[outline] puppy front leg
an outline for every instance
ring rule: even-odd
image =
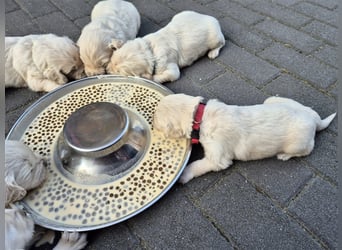
[[[177,64],[175,63],[169,63],[164,71],[161,73],[153,75],[153,80],[158,83],[162,83],[170,81],[174,81],[180,78],[180,70]]]
[[[70,232],[64,231],[59,241],[55,247],[54,246],[53,250],[80,250],[84,248],[87,244],[87,238],[86,240],[87,235],[86,233]]]
[[[42,91],[49,92],[55,89],[56,88],[62,86],[50,80],[46,79],[41,79],[30,76],[28,76],[27,82],[30,89],[34,91],[38,92]]]
[[[227,168],[233,163],[232,161],[233,157],[230,156],[229,152],[225,152],[221,146],[214,142],[210,142],[206,143],[202,144],[205,154],[204,158],[193,162],[185,168],[181,176],[179,181],[183,184],[187,183],[189,181],[194,178],[202,175],[212,171],[219,171]]]

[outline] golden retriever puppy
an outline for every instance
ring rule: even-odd
[[[166,137],[181,137],[192,138],[196,142],[200,142],[204,149],[204,158],[193,162],[186,167],[179,181],[184,184],[194,178],[211,171],[217,171],[225,169],[231,165],[234,159],[243,161],[260,159],[275,156],[279,159],[284,161],[294,157],[304,156],[310,154],[314,147],[315,132],[326,128],[335,117],[335,113],[322,120],[314,110],[288,98],[274,97],[267,98],[263,104],[248,106],[227,105],[216,100],[210,100],[205,104],[200,103],[203,98],[190,96],[182,94],[175,94],[164,97],[157,106],[154,116],[154,128],[164,133]]]
[[[12,204],[11,208],[6,208],[5,211],[5,250],[24,249],[29,245],[34,232],[34,223],[31,217],[30,217],[21,209],[13,205]]]
[[[180,76],[180,68],[191,65],[197,59],[207,53],[209,58],[213,59],[217,57],[221,48],[225,45],[225,39],[222,33],[218,20],[210,16],[201,14],[191,11],[183,11],[172,18],[171,22],[157,32],[126,42],[114,40],[112,43],[113,47],[118,48],[112,56],[107,68],[108,73],[128,76],[132,75],[152,79],[156,82],[160,83],[177,80]]]
[[[52,243],[55,236],[54,232],[46,230],[42,228],[35,228],[32,218],[21,209],[12,203],[20,200],[25,197],[26,193],[30,190],[39,186],[45,180],[47,171],[46,168],[46,162],[43,158],[31,151],[31,149],[21,141],[5,140],[5,183],[6,187],[5,218],[5,249],[11,250],[14,249],[23,249],[27,248],[40,239],[42,235],[49,235],[49,242]],[[63,232],[62,236],[54,250],[79,250],[85,247],[87,243],[86,237],[86,233],[68,232]]]
[[[17,207],[18,206],[11,205],[11,207],[5,209],[5,250],[27,249],[33,244],[32,240],[34,236],[35,232],[35,228],[34,223],[31,217],[23,210]],[[86,238],[87,234],[86,233],[70,232],[63,232],[61,237],[57,244],[52,250],[81,250],[86,246],[87,242]],[[52,240],[53,242],[54,234]]]
[[[79,56],[79,50],[76,44],[67,37],[60,37],[53,34],[44,34],[42,35],[30,35],[22,37],[5,37],[5,87],[28,87],[34,91],[44,91],[49,92],[71,80],[79,79],[85,76],[83,64]]]
[[[140,16],[134,5],[126,1],[118,0],[107,0],[98,2],[94,7],[91,14],[91,22],[84,27],[77,42],[80,48],[80,56],[85,66],[85,72],[87,76],[99,75],[106,73],[106,67],[113,53],[113,48],[115,51],[115,46],[110,44],[113,39],[125,42],[136,37],[141,23]]]
[[[21,141],[5,140],[5,174],[6,196],[6,200],[5,205],[7,208],[9,204],[22,199],[28,191],[37,187],[45,180],[47,172],[46,166],[47,166],[46,160],[40,156],[32,152],[30,148]]]

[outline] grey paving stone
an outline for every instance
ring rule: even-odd
[[[228,71],[226,73],[216,78],[206,87],[216,98],[229,105],[252,105],[256,104],[263,103],[267,96],[262,92],[252,85],[248,83],[235,73]]]
[[[286,6],[290,6],[294,4],[303,1],[301,0],[272,0],[272,2],[280,4]]]
[[[222,0],[218,0],[208,5],[208,7],[209,7],[219,12],[222,12],[225,16],[227,15],[231,17],[249,25],[252,24],[262,21],[265,17],[242,6],[234,2]]]
[[[246,26],[239,23],[233,19],[229,17],[225,17],[219,20],[222,30],[226,40],[230,40],[241,47],[243,47],[255,52],[261,51],[272,43],[272,40],[269,38],[256,33],[255,31]]]
[[[305,223],[305,225],[315,232],[319,236],[321,237],[327,242],[329,249],[337,249],[337,224],[338,218],[337,191],[336,187],[321,179],[317,178],[313,182],[289,207],[289,211]]]
[[[241,162],[237,161],[235,165],[241,173],[248,181],[252,182],[260,188],[271,197],[276,200],[284,206],[293,197],[304,187],[308,180],[312,178],[313,174],[303,163],[294,158],[285,162],[277,160],[275,156],[271,158],[255,161]]]
[[[164,85],[175,93],[182,93],[193,96],[201,96],[207,98],[212,98],[214,97],[199,85],[195,83],[190,79],[182,75],[182,72],[181,74],[181,78],[176,81],[172,82],[166,83]]]
[[[142,37],[150,33],[152,33],[157,31],[162,27],[147,19],[146,17],[142,16],[141,17],[141,24],[137,37]]]
[[[333,9],[337,8],[339,0],[327,0],[323,1],[319,0],[310,0],[308,1],[316,4],[327,8],[332,10]]]
[[[60,36],[67,36],[73,40],[73,42],[77,40],[82,30],[78,27],[63,14],[60,12],[53,12],[53,13],[40,17],[36,19],[38,24],[41,29],[42,30],[47,33],[53,33]],[[58,23],[58,25],[51,25],[52,21],[54,23]]]
[[[193,0],[173,0],[171,1],[167,1],[167,6],[176,11],[177,13],[184,10],[191,10],[204,14],[213,16],[217,18],[221,17],[222,15],[223,14],[212,10],[213,9],[207,8],[213,3],[204,4],[203,2],[202,4],[194,2]]]
[[[39,28],[37,24],[32,22],[28,14],[27,14],[22,10],[20,9],[6,14],[5,32],[6,36],[22,36],[32,34],[39,34],[42,32]]]
[[[36,100],[45,94],[44,92],[34,92],[27,88],[6,88],[5,92],[6,112],[15,110],[15,109],[19,108],[27,103],[31,102]],[[18,96],[19,98],[20,96],[20,102],[19,100]]]
[[[283,23],[297,28],[307,23],[312,19],[308,17],[307,17],[288,8],[279,5],[274,2],[275,1],[271,2],[264,0],[259,0],[254,3],[248,7],[263,14],[273,18]]]
[[[329,10],[325,8],[305,2],[301,2],[293,6],[292,7],[292,8],[299,12],[303,13],[316,19],[327,23],[333,25],[337,27],[338,16],[339,14],[338,10]]]
[[[257,0],[240,0],[238,1],[239,3],[240,4],[244,6],[247,6],[255,2]]]
[[[75,20],[74,22],[80,29],[81,27],[81,29],[91,21],[90,16],[84,16],[86,17],[82,17]]]
[[[336,48],[328,45],[326,45],[324,46],[314,53],[314,56],[318,58],[328,64],[337,68],[338,67],[337,62],[338,62],[337,57],[338,53]]]
[[[107,228],[89,232],[87,237],[88,243],[84,249],[87,250],[110,249],[114,250],[129,249],[141,249],[140,241],[131,231],[124,223],[120,223]]]
[[[290,218],[280,209],[273,204],[264,196],[251,186],[247,180],[237,173],[233,173],[227,176],[200,199],[199,204],[203,208],[210,218],[213,218],[214,222],[219,225],[224,233],[230,235],[237,246],[236,249],[320,249],[319,245],[296,223]]]
[[[338,182],[338,172],[337,147],[337,140],[336,136],[330,134],[324,131],[317,133],[315,140],[315,147],[311,154],[303,159],[308,162],[315,168],[324,175],[328,177],[337,184]]]
[[[129,2],[133,3],[141,15],[143,15],[147,17],[151,20],[158,24],[165,20],[166,20],[170,21],[171,19],[176,13],[168,7],[160,3],[155,0],[134,0]]]
[[[337,45],[338,43],[338,29],[334,27],[315,20],[315,21],[312,22],[303,27],[302,30],[303,30],[315,36],[323,39],[327,41],[332,45]]]
[[[296,48],[308,54],[319,47],[323,43],[302,32],[295,29],[282,24],[278,22],[268,19],[254,26],[261,31],[270,36],[277,41],[292,45]]]
[[[319,88],[326,88],[336,81],[336,76],[337,72],[336,69],[322,63],[315,58],[301,54],[292,49],[283,46],[279,44],[275,44],[258,54],[263,58],[269,60],[276,64],[280,67],[282,67],[315,84]]]
[[[81,17],[88,16],[90,15],[92,8],[86,1],[82,0],[75,0],[71,1],[67,0],[51,0],[60,10],[72,20],[74,20]]]
[[[49,1],[33,0],[29,1],[23,0],[17,0],[17,2],[28,14],[34,18],[40,16],[42,16],[57,10],[55,6],[50,3]]]
[[[258,57],[235,45],[230,43],[221,53],[221,54],[217,59],[225,64],[230,67],[231,67],[253,81],[258,85],[262,85],[275,78],[279,73],[279,69],[278,69],[272,65]]]
[[[14,1],[10,0],[5,0],[5,13],[11,12],[20,8]]]
[[[142,238],[147,249],[233,249],[231,245],[219,232],[184,195],[181,189],[177,188],[174,188],[168,192],[167,196],[151,207],[142,214],[138,215],[134,219],[129,221],[129,224],[134,230],[140,238]]]
[[[204,57],[195,62],[194,64],[188,67],[182,69],[182,71],[183,75],[189,77],[194,82],[199,85],[205,85],[207,84],[213,79],[224,72],[226,70],[225,69],[222,65],[218,64],[216,60],[211,60],[204,56]]]

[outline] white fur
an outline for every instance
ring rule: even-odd
[[[124,43],[121,48],[115,51],[107,68],[107,72],[113,74],[128,75],[138,76],[151,79],[159,83],[177,80],[180,76],[180,68],[191,65],[196,60],[208,52],[208,58],[213,59],[219,55],[219,51],[225,44],[225,39],[222,33],[218,20],[210,16],[201,14],[191,11],[183,11],[173,17],[170,23],[163,28],[156,32]]]
[[[68,232],[64,231],[61,237],[61,238],[58,243],[53,249],[54,250],[78,250],[82,249],[87,245],[87,241],[86,238],[87,234],[85,233],[72,232]]]
[[[265,158],[275,156],[279,159],[284,161],[294,157],[309,155],[314,147],[314,139],[316,131],[325,129],[335,117],[335,113],[322,120],[314,110],[288,98],[270,97],[262,104],[250,106],[241,106],[227,105],[216,100],[209,100],[205,108],[200,129],[200,142],[204,149],[205,154],[204,158],[193,162],[185,168],[180,179],[180,183],[185,183],[193,178],[204,174],[210,171],[217,171],[225,169],[231,165],[234,159],[245,161]],[[194,113],[202,97],[194,97],[182,94],[177,94],[164,97],[159,104],[154,115],[154,128],[161,131],[168,137],[183,137],[190,138]]]
[[[32,219],[22,210],[15,206],[11,206],[13,207],[5,209],[5,249],[10,250],[25,249],[30,241],[33,235],[34,231],[34,223]]]
[[[84,76],[84,68],[79,56],[79,50],[75,43],[67,37],[60,37],[53,34],[45,34],[43,35],[29,35],[22,37],[5,37],[5,87],[28,87],[34,91],[50,91],[66,83],[70,80],[79,79]]]
[[[5,180],[6,188],[5,231],[6,237],[5,246],[5,250],[23,249],[27,248],[47,232],[43,228],[41,232],[35,233],[34,223],[31,217],[24,212],[25,211],[12,204],[16,201],[20,201],[26,195],[27,191],[37,187],[45,180],[47,171],[46,168],[46,161],[40,156],[32,152],[30,148],[22,142],[19,141],[5,140]],[[64,232],[60,240],[54,249],[57,250],[78,250],[83,248],[87,243],[85,233],[74,233]],[[53,233],[52,242],[55,235]]]
[[[29,147],[23,143],[19,141],[5,140],[5,173],[6,195],[6,207],[11,203],[22,199],[26,195],[27,191],[37,187],[45,180],[47,171],[46,170],[46,161],[42,157],[38,155],[33,153]]]
[[[119,41],[126,42],[127,40],[134,39],[136,36],[140,27],[140,16],[134,5],[128,2],[120,0],[107,0],[98,2],[94,7],[91,14],[91,22],[84,27],[77,42],[80,48],[80,56],[85,66],[85,71],[88,76],[103,74],[105,73],[106,67],[113,53],[113,47],[115,50],[115,46],[120,46],[120,44],[111,43],[113,39]]]

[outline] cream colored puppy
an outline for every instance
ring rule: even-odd
[[[6,208],[5,211],[5,249],[8,250],[21,249],[25,249],[29,244],[33,235],[34,231],[34,223],[31,217],[28,216],[24,211],[13,205],[12,204],[11,208]]]
[[[46,166],[47,164],[45,160],[40,156],[32,152],[30,148],[22,142],[18,141],[6,140],[5,143],[5,174],[6,196],[6,200],[5,205],[7,208],[9,204],[22,199],[26,195],[27,191],[37,187],[45,180],[47,172]]]
[[[126,42],[127,40],[134,39],[136,36],[140,27],[140,16],[134,5],[126,1],[118,0],[107,0],[98,2],[94,7],[91,14],[91,22],[84,27],[77,42],[80,48],[80,55],[85,67],[85,71],[88,76],[98,75],[106,73],[106,67],[113,53],[113,48],[115,51],[116,47],[121,45],[117,43],[110,44],[113,39],[117,41]]]
[[[217,171],[225,169],[231,165],[234,159],[243,161],[260,159],[275,156],[279,159],[284,161],[291,158],[308,155],[313,150],[315,133],[326,128],[335,117],[335,113],[322,120],[314,110],[290,99],[278,97],[270,97],[262,104],[251,106],[243,106],[227,105],[216,100],[209,100],[205,106],[199,132],[199,140],[204,149],[204,158],[193,162],[185,168],[180,179],[181,184],[210,171]],[[192,132],[193,120],[202,97],[194,97],[182,94],[175,94],[164,97],[158,105],[154,117],[154,128],[164,133],[166,137],[176,138],[183,137],[189,138]]]
[[[128,76],[132,75],[152,79],[156,82],[160,83],[177,80],[180,76],[180,68],[191,65],[197,59],[207,53],[209,58],[213,59],[217,57],[221,48],[225,45],[225,39],[223,35],[218,21],[213,17],[201,14],[191,11],[183,11],[173,17],[170,23],[163,28],[156,32],[124,43],[120,41],[113,41],[113,47],[121,47],[117,45],[123,44],[122,47],[115,51],[107,68],[108,73]]]
[[[73,41],[66,37],[60,37],[53,34],[46,34],[42,35],[30,35],[22,37],[5,37],[5,87],[28,87],[34,91],[51,91],[61,85],[66,83],[70,80],[79,79],[85,76],[83,64],[79,56],[79,49]]]
[[[37,229],[34,228],[34,223],[31,217],[25,213],[26,212],[13,204],[13,203],[24,198],[28,191],[37,187],[45,180],[47,171],[46,168],[46,161],[40,156],[31,151],[31,149],[21,141],[5,140],[5,183],[6,187],[5,218],[5,235],[6,233],[5,249],[11,250],[16,249],[24,249],[28,247],[41,237],[45,232],[46,230],[36,234]],[[79,250],[85,247],[87,243],[86,237],[86,233],[68,232],[63,232],[62,236],[54,250]],[[51,237],[53,242],[54,232]]]
[[[34,235],[35,228],[34,227],[34,223],[31,217],[23,210],[11,204],[11,208],[5,209],[5,250],[27,249],[31,246]],[[53,250],[81,250],[86,246],[87,242],[86,237],[86,233],[70,232],[63,232],[62,236]]]

